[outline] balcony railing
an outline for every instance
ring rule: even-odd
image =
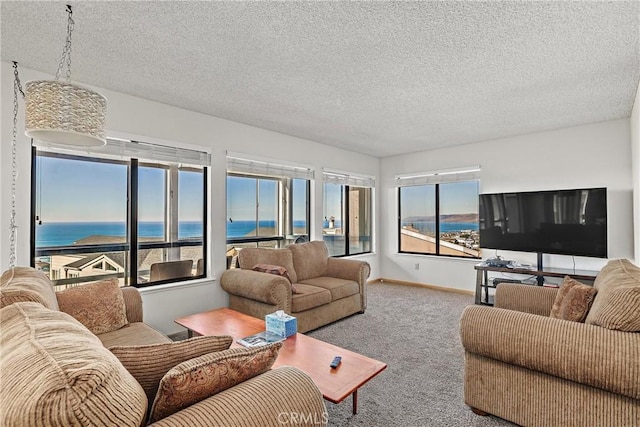
[[[155,262],[161,262],[184,259],[192,259],[194,267],[193,277],[204,277],[204,273],[198,270],[198,260],[204,258],[203,239],[193,238],[172,242],[140,242],[137,247],[138,259],[133,263],[137,266],[132,273],[130,254],[130,244],[125,243],[90,245],[76,245],[36,248],[34,260],[36,267],[48,273],[57,290],[65,289],[83,283],[111,278],[118,278],[121,286],[131,285],[138,286],[146,286],[172,282],[180,279],[149,282],[150,265]],[[178,254],[171,253],[171,249],[190,248],[199,248],[203,248],[199,251],[191,251],[185,255],[181,249]],[[153,251],[163,251],[152,257]],[[56,257],[63,257],[68,259],[61,259]],[[100,255],[106,256],[101,259]]]

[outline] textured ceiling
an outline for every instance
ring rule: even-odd
[[[380,157],[620,118],[629,117],[640,77],[640,3],[636,1],[595,2],[577,1],[531,2],[181,2],[77,2],[72,2],[76,24],[73,39],[73,80],[351,150]],[[21,66],[53,74],[58,66],[66,30],[66,14],[63,2],[1,2],[2,61],[18,60]]]

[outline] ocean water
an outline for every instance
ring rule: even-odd
[[[61,246],[73,245],[77,241],[83,238],[94,235],[113,236],[125,236],[126,232],[126,223],[122,222],[80,222],[76,223],[68,222],[44,222],[40,225],[36,225],[36,247]],[[140,237],[163,237],[164,230],[164,226],[162,222],[140,222],[138,232]],[[179,238],[187,238],[202,237],[202,222],[181,222],[178,226],[178,232]]]
[[[36,225],[36,247],[63,246],[72,245],[77,241],[83,238],[94,235],[115,236],[126,236],[126,224],[122,222],[81,222],[77,223],[65,222],[44,222],[40,225]],[[227,221],[227,237],[242,237],[255,231],[255,221]],[[202,222],[194,222],[180,222],[178,226],[178,235],[180,239],[203,237]],[[163,238],[164,226],[162,222],[140,222],[138,232],[140,237],[154,237]],[[277,225],[275,221],[260,221],[259,226],[263,228],[273,228]],[[305,221],[294,221],[294,227],[305,227]]]

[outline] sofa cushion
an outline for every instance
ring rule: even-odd
[[[282,343],[280,342],[256,348],[236,348],[207,354],[182,363],[171,369],[162,379],[150,413],[149,421],[154,422],[205,399],[210,396],[227,389],[269,370],[275,361]]]
[[[69,314],[79,321],[95,334],[101,334],[119,329],[128,324],[124,299],[117,280],[113,278],[64,290],[57,293],[60,310]]]
[[[326,304],[329,304],[332,300],[332,296],[330,291],[320,287],[299,283],[297,285],[299,293],[292,295],[291,306],[291,313],[297,313]]]
[[[316,277],[318,278],[307,279],[302,282],[301,283],[329,290],[333,301],[353,295],[358,294],[359,292],[359,285],[356,281],[329,277]]]
[[[2,409],[0,413],[0,425],[103,426],[140,426],[145,420],[147,401],[144,391],[113,354],[103,347],[99,339],[85,327],[66,313],[50,310],[35,302],[22,302],[0,309],[2,328],[0,335],[0,388],[2,392]]]
[[[134,323],[130,323],[123,328],[98,335],[104,346],[108,348],[114,346],[145,345],[168,342],[172,342],[170,338],[146,324],[142,322],[136,322]]]
[[[15,302],[37,302],[50,309],[55,310],[59,309],[53,285],[45,273],[30,267],[16,267],[6,270],[0,277],[0,308]]]
[[[157,344],[109,347],[109,349],[120,361],[144,389],[150,405],[152,404],[157,392],[158,386],[162,378],[170,369],[187,360],[209,353],[228,349],[233,342],[233,338],[229,336],[200,336],[177,342],[167,342]]]
[[[252,270],[256,264],[269,264],[284,267],[287,271],[291,283],[295,283],[299,280],[294,265],[291,251],[288,249],[256,248],[244,248],[239,251],[238,256],[238,261],[240,268]]]
[[[328,250],[324,241],[313,241],[299,244],[295,244],[288,246],[293,256],[293,262],[297,275],[297,282],[301,282],[307,279],[326,275],[328,259],[329,255]]]
[[[640,268],[634,265],[628,260],[621,259],[609,261],[598,274],[593,286],[598,290],[594,302],[585,322],[591,324],[611,329],[629,332],[640,332]]]
[[[578,322],[583,322],[587,315],[594,299],[597,290],[591,286],[586,285],[566,275],[564,280],[557,294],[553,305],[549,317]]]

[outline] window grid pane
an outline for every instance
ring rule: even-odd
[[[118,278],[121,286],[149,283],[153,264],[165,264],[170,261],[188,260],[191,264],[183,275],[158,278],[164,282],[193,278],[204,266],[205,243],[203,229],[206,212],[204,203],[205,171],[200,167],[190,167],[188,172],[178,172],[178,165],[129,162],[34,150],[37,179],[32,183],[33,201],[32,212],[43,224],[35,226],[32,242],[33,266],[48,273],[59,289],[75,286],[81,283],[112,277]],[[187,203],[191,199],[198,201],[190,211],[199,226],[191,227],[189,237],[185,242],[172,241],[168,229],[174,227],[177,235],[180,208],[176,205],[181,198]],[[194,175],[195,181],[178,191],[178,175]],[[129,182],[137,182],[137,186],[128,194]],[[136,221],[129,227],[126,220],[130,217]],[[167,200],[168,193],[176,195]],[[132,266],[129,260],[136,257]],[[168,191],[173,181],[175,187]],[[130,251],[130,241],[135,249]]]
[[[344,211],[344,186],[338,184],[324,183],[324,202],[323,211],[324,215],[323,232],[323,239],[327,246],[330,256],[337,256],[346,255],[346,241],[344,229],[343,215]]]
[[[478,201],[479,185],[478,181],[457,182],[399,187],[399,252],[448,256],[480,258]]]
[[[478,258],[480,254],[479,244],[478,185],[478,181],[463,182],[440,184],[439,188],[440,194],[440,254],[464,257]]]

